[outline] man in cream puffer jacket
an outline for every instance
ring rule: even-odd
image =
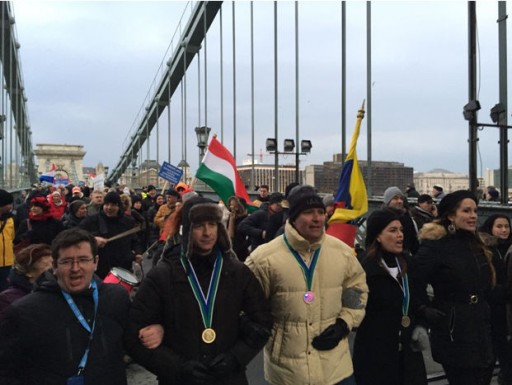
[[[273,385],[299,385],[304,384],[327,385],[345,385],[354,384],[352,363],[347,336],[352,328],[357,327],[364,317],[368,290],[365,273],[350,247],[339,240],[325,233],[325,209],[322,200],[311,186],[299,185],[292,190],[288,199],[290,205],[289,218],[285,226],[284,234],[254,250],[245,262],[251,268],[263,287],[266,297],[270,299],[274,324],[271,337],[265,348],[264,355],[265,379]]]

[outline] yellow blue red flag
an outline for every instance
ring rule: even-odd
[[[358,163],[356,151],[357,142],[359,135],[361,122],[364,117],[364,107],[365,101],[358,112],[357,119],[352,138],[348,154],[342,168],[338,190],[335,196],[335,210],[328,223],[330,225],[334,223],[346,223],[363,215],[368,211],[368,201],[367,192],[363,177]]]

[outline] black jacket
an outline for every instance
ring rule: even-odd
[[[27,219],[21,222],[17,231],[14,243],[16,244],[24,240],[28,240],[31,244],[42,243],[50,245],[55,238],[64,228],[61,221],[51,217],[49,217],[44,220],[39,220]]]
[[[0,384],[5,385],[65,385],[67,378],[76,374],[79,363],[86,349],[89,338],[89,334],[77,320],[63,296],[57,282],[50,274],[47,279],[32,293],[18,300],[9,307],[5,318],[0,324]],[[129,301],[127,291],[118,285],[104,284],[96,278],[99,291],[99,304],[96,324],[85,372],[85,383],[97,385],[126,385],[126,377],[123,359],[122,337],[128,315]],[[92,294],[88,292],[72,296],[85,318],[91,319],[94,313]]]
[[[354,347],[354,369],[357,385],[427,385],[426,372],[422,352],[412,352],[410,346],[411,333],[415,326],[413,310],[411,306],[408,313],[413,322],[409,327],[401,327],[403,293],[399,283],[378,263],[377,259],[364,258],[362,265],[365,270],[369,293],[365,317],[357,330]],[[391,267],[397,267],[393,256],[385,256],[386,264]]]
[[[144,250],[136,234],[132,234],[107,243],[105,247],[99,249],[99,258],[97,274],[103,280],[113,267],[120,267],[130,271],[136,254],[142,254]],[[132,217],[124,215],[120,209],[118,217],[107,217],[102,210],[98,214],[87,217],[80,223],[80,227],[90,232],[95,236],[109,238],[135,227],[136,225],[135,221]]]
[[[126,344],[129,353],[139,363],[158,376],[160,385],[176,384],[187,385],[186,379],[181,376],[180,369],[182,364],[189,360],[197,360],[208,363],[220,353],[229,352],[234,354],[241,366],[241,370],[213,383],[227,385],[247,384],[245,367],[259,351],[246,344],[240,336],[239,327],[240,312],[244,311],[250,319],[270,329],[272,322],[268,303],[264,297],[263,290],[251,271],[244,265],[233,257],[225,257],[215,302],[212,325],[217,337],[213,343],[207,344],[202,341],[201,335],[204,328],[198,304],[194,296],[185,271],[177,255],[173,255],[162,260],[143,280],[130,310],[130,324]],[[165,330],[163,343],[154,350],[145,349],[138,340],[138,330],[150,324],[162,324]],[[204,291],[209,285],[215,252],[209,257],[192,258],[192,262],[200,283]]]
[[[448,234],[444,226],[436,223],[428,223],[422,228],[420,249],[411,262],[410,269],[412,294],[427,308],[432,307],[445,314],[431,319],[425,312],[426,321],[431,328],[431,343],[433,358],[439,363],[463,368],[468,367],[488,368],[494,361],[492,349],[490,310],[487,298],[491,290],[490,269],[482,248],[477,242],[475,234],[465,231],[459,230],[454,234]],[[431,304],[427,297],[426,287],[429,282],[432,286],[435,295]]]

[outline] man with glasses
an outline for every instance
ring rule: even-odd
[[[104,284],[94,273],[98,263],[98,247],[94,236],[84,230],[74,228],[61,232],[52,243],[53,273],[46,273],[44,278],[32,293],[14,303],[8,308],[5,318],[0,324],[0,383],[6,385],[14,384],[43,385],[87,384],[104,385],[126,385],[126,375],[123,360],[122,338],[128,316],[129,300],[127,291],[119,285]]]

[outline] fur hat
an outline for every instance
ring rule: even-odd
[[[181,211],[182,215],[182,247],[183,251],[187,257],[191,257],[193,250],[193,241],[190,235],[192,228],[194,224],[206,221],[211,221],[217,223],[217,241],[216,243],[224,255],[233,256],[231,242],[225,227],[222,222],[223,214],[222,210],[218,204],[207,198],[198,196],[189,199],[184,203]]]
[[[115,191],[111,191],[106,194],[103,201],[103,204],[108,204],[106,203],[114,204],[121,208],[123,207],[123,206],[120,195],[116,192]]]
[[[299,215],[303,211],[312,208],[321,208],[325,210],[325,207],[321,197],[317,193],[315,189],[311,186],[307,185],[298,185],[291,190],[288,197],[289,209],[289,219],[290,223],[294,221]]]
[[[367,219],[366,230],[365,247],[367,248],[375,241],[378,236],[386,227],[390,223],[395,220],[400,220],[400,216],[398,211],[394,209],[390,208],[386,208],[374,211]]]
[[[396,186],[392,186],[392,187],[387,188],[384,193],[383,198],[384,205],[387,206],[392,199],[396,196],[400,196],[404,197],[404,195],[401,190],[397,187]]]
[[[13,203],[13,195],[5,190],[1,189],[0,190],[0,207],[2,207]]]
[[[50,246],[46,244],[31,244],[18,252],[15,256],[14,263],[13,267],[15,272],[21,275],[25,275],[30,272],[35,263],[45,256],[52,256],[52,251]]]
[[[467,198],[472,199],[477,205],[478,203],[477,198],[471,191],[467,190],[459,190],[452,193],[447,194],[440,202],[438,206],[438,212],[439,218],[443,218],[453,212],[459,203],[463,200]]]

